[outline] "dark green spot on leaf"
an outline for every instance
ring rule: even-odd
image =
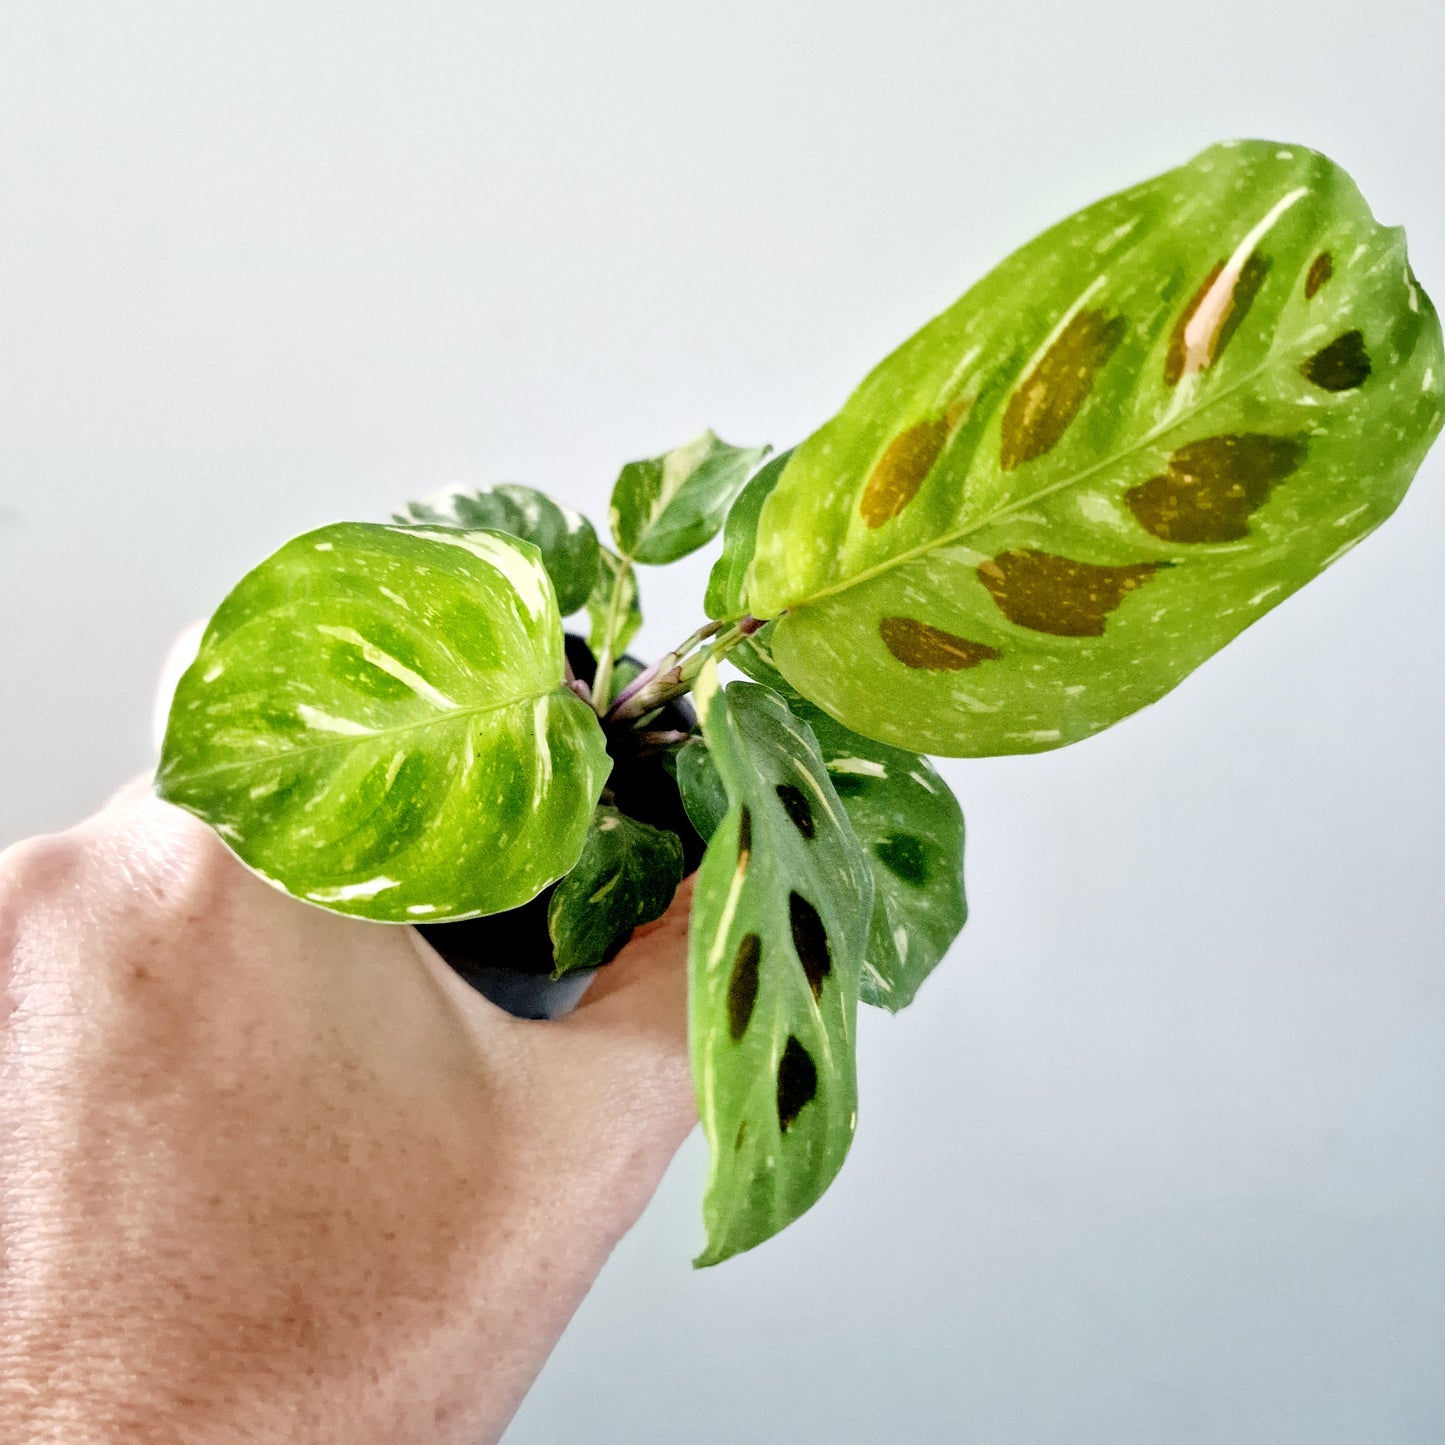
[[[791,821],[805,839],[812,840],[815,834],[815,826],[811,807],[805,794],[796,785],[784,783],[776,786],[776,793]]]
[[[832,967],[829,944],[824,924],[816,908],[800,894],[793,890],[789,898],[790,921],[793,943],[815,1000],[821,997],[824,981]]]
[[[740,811],[738,846],[738,870],[746,869],[749,861],[751,852],[751,814],[749,808],[744,805]]]
[[[904,665],[914,669],[952,671],[964,670],[1001,655],[997,649],[982,643],[974,642],[912,618],[898,617],[883,617],[879,625],[880,636],[891,654]]]
[[[929,878],[928,853],[921,839],[911,834],[893,833],[882,836],[874,846],[874,853],[889,871],[905,882],[917,887],[926,887]]]
[[[869,528],[876,529],[898,515],[915,496],[948,440],[950,428],[947,417],[941,416],[916,423],[892,439],[870,473],[860,500],[860,513]]]
[[[793,1124],[804,1107],[817,1095],[817,1070],[813,1060],[796,1036],[790,1035],[779,1063],[777,1078],[777,1110],[780,1130],[785,1133]]]
[[[1299,439],[1255,433],[1242,433],[1206,438],[1182,447],[1172,455],[1167,471],[1129,490],[1125,500],[1139,524],[1150,534],[1168,543],[1217,543],[1240,540],[1249,534],[1248,517],[1267,500],[1275,484],[1296,471],[1304,456],[1305,446]]]
[[[1101,311],[1085,309],[1074,315],[1009,400],[1002,420],[1000,464],[1005,473],[1048,453],[1058,443],[1089,397],[1098,374],[1126,334],[1127,324],[1123,317],[1108,317]]]
[[[1340,336],[1309,358],[1301,367],[1302,374],[1313,384],[1329,392],[1340,392],[1360,387],[1371,373],[1371,363],[1365,348],[1361,331],[1352,330]]]
[[[1018,625],[1057,636],[1078,637],[1102,636],[1107,617],[1129,592],[1141,586],[1158,570],[1159,563],[1145,562],[1113,566],[1094,565],[1034,549],[1008,551],[978,566],[977,574],[1006,618]]]
[[[1333,273],[1333,263],[1331,253],[1323,250],[1313,259],[1306,276],[1304,291],[1306,299],[1312,299],[1330,279]]]
[[[750,1022],[758,994],[761,939],[757,933],[748,933],[741,939],[736,952],[728,987],[727,1006],[730,1035],[734,1042],[740,1041]]]

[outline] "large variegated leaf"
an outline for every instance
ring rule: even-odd
[[[177,688],[157,779],[158,793],[206,820],[244,861],[286,892],[329,909],[388,922],[445,921],[519,906],[577,862],[610,763],[594,713],[564,684],[563,637],[553,589],[536,548],[498,533],[341,523],[292,540],[240,582],[209,623],[197,658]]]
[[[749,480],[728,511],[724,528],[723,550],[711,570],[704,600],[704,609],[709,617],[720,620],[743,616],[747,613],[746,578],[754,555],[758,522],[762,508],[792,454],[790,449],[772,458]]]
[[[621,555],[637,562],[654,565],[672,562],[706,544],[722,526],[727,510],[768,448],[737,448],[724,443],[710,431],[661,456],[624,465],[612,493],[609,520]]]
[[[779,616],[772,655],[795,687],[855,730],[909,748],[963,756],[1039,750],[1087,737],[1158,697],[1241,630],[1349,549],[1393,510],[1441,423],[1445,378],[1439,322],[1407,265],[1402,232],[1378,226],[1350,179],[1324,157],[1299,147],[1252,142],[1214,147],[1178,169],[1089,207],[1021,249],[879,366],[835,418],[798,448],[763,508],[748,593],[754,615]]]
[[[749,682],[720,687],[711,662],[698,681],[697,698],[705,738],[731,805],[711,837],[694,894],[689,950],[690,1047],[700,1116],[712,1153],[704,1211],[709,1242],[697,1262],[709,1265],[762,1242],[804,1212],[823,1193],[845,1158],[857,1120],[854,1039],[859,977],[871,904],[872,877],[809,731],[771,690]]]
[[[599,807],[580,859],[554,891],[548,909],[548,926],[554,949],[555,976],[608,963],[631,936],[636,927],[662,916],[683,876],[683,848],[677,834],[635,820],[612,807]]]
[[[565,615],[577,611],[587,602],[598,576],[598,542],[592,524],[578,513],[555,502],[534,488],[504,483],[486,490],[449,489],[425,500],[408,504],[407,513],[396,518],[404,524],[456,526],[468,530],[495,530],[521,538],[537,547],[555,588],[559,609]]]

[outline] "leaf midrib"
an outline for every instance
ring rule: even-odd
[[[506,701],[463,707],[413,722],[375,730],[367,734],[338,734],[332,739],[287,749],[258,758],[239,759],[190,772],[156,777],[158,784],[184,783],[209,778],[217,774],[244,768],[258,768],[271,763],[350,744],[354,747],[368,745],[376,740],[393,737],[420,729],[447,725],[463,719],[512,708],[547,697],[567,692],[566,687],[553,687],[535,693],[522,695]]]
[[[919,544],[884,561],[789,604],[775,615],[798,611],[817,602],[870,581],[931,552],[956,545],[1014,513],[1080,483],[1151,445],[1161,437],[1198,417],[1254,380],[1288,353],[1283,350],[1269,353],[1258,366],[1199,405],[1168,417],[1132,444],[1083,469],[1016,500],[968,524]]]

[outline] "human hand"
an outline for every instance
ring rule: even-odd
[[[413,930],[351,921],[285,898],[242,867],[201,823],[135,788],[75,829],[0,853],[0,1440],[23,1442],[476,1441],[497,1439],[614,1245],[639,1215],[695,1119],[687,1059],[685,953],[689,883],[660,921],[640,931],[568,1019],[543,1024],[511,1019],[462,983]]]

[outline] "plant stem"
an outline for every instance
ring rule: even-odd
[[[720,622],[712,622],[696,630],[690,637],[650,665],[619,694],[610,707],[610,715],[616,715],[631,699],[650,685],[655,679],[671,670],[698,645],[719,631],[725,625]]]
[[[622,556],[618,570],[614,577],[605,626],[605,633],[593,684],[593,706],[599,717],[607,715],[614,662],[614,643],[619,624],[625,586],[631,575],[632,563],[630,558]]]
[[[708,659],[719,660],[739,642],[764,624],[749,615],[723,629],[721,623],[700,629],[681,646],[688,649],[712,636],[711,646],[695,651],[683,661],[679,657],[680,649],[665,655],[650,671],[652,676],[640,676],[606,713],[606,721],[617,723],[643,717],[690,690]]]

